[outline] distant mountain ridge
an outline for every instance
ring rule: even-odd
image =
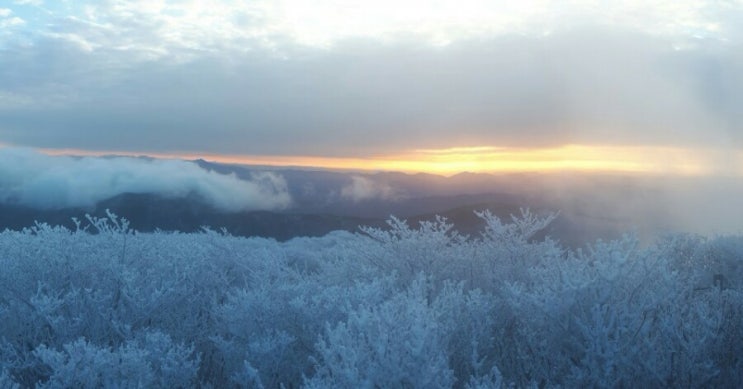
[[[655,208],[652,191],[649,200],[641,197],[649,191],[645,183],[623,177],[517,174],[499,175],[467,173],[446,177],[429,174],[408,174],[392,172],[369,173],[231,165],[195,160],[201,168],[223,174],[232,174],[241,179],[249,180],[259,173],[269,171],[283,178],[292,201],[288,208],[280,211],[251,211],[229,212],[218,210],[193,193],[178,197],[169,197],[152,193],[122,193],[101,201],[89,208],[38,209],[16,204],[0,203],[0,229],[22,229],[38,221],[73,227],[71,217],[83,218],[86,213],[102,217],[107,209],[130,220],[132,228],[144,232],[159,230],[193,232],[206,225],[216,229],[226,228],[229,233],[241,236],[258,236],[284,240],[302,236],[320,236],[335,230],[357,231],[360,225],[384,227],[386,220],[392,215],[408,220],[414,227],[419,221],[432,219],[437,215],[446,216],[460,232],[476,236],[482,227],[482,221],[475,216],[474,211],[488,209],[500,217],[508,218],[510,214],[517,214],[523,206],[541,213],[560,211],[561,215],[548,230],[548,234],[570,245],[602,237],[613,237],[631,227],[631,221],[622,207],[642,208],[642,212],[658,212],[652,220],[663,220],[663,211]]]

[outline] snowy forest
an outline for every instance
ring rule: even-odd
[[[40,223],[20,231],[5,230],[0,236],[0,388],[114,387],[379,388],[619,387],[733,387],[743,381],[743,305],[740,264],[743,259],[743,237],[735,236],[666,235],[647,245],[631,235],[612,241],[595,241],[575,250],[538,233],[560,215],[524,211],[510,219],[499,218],[487,211],[477,212],[486,227],[477,235],[461,235],[443,218],[412,224],[391,217],[388,228],[362,227],[355,233],[339,231],[317,238],[295,238],[282,243],[271,239],[238,237],[206,227],[199,233],[156,232],[142,233],[130,229],[128,221],[113,214],[76,221],[73,229]]]
[[[0,389],[50,388],[359,389],[743,388],[743,1],[269,0],[0,0]]]

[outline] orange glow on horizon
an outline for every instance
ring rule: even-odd
[[[138,156],[144,155],[156,158],[201,159],[221,163],[251,165],[369,171],[397,171],[409,173],[423,172],[448,176],[462,172],[486,173],[537,172],[545,173],[569,171],[586,172],[605,172],[647,174],[666,174],[695,176],[719,174],[726,175],[743,175],[743,151],[722,152],[715,149],[691,149],[650,146],[611,146],[567,145],[559,147],[534,149],[486,147],[462,147],[443,149],[419,149],[396,155],[362,158],[306,156],[275,156],[180,153],[142,153],[111,151],[91,151],[67,149],[41,149],[45,154],[56,155],[102,156],[107,155]]]

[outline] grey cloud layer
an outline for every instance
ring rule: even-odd
[[[216,208],[225,211],[286,208],[292,202],[282,177],[268,173],[255,175],[251,181],[242,180],[233,175],[224,175],[203,169],[194,163],[177,160],[157,160],[121,157],[111,158],[94,158],[54,157],[23,149],[0,148],[0,202],[8,202],[48,209],[91,206],[100,201],[124,193],[153,193],[172,198],[195,194]]]
[[[441,48],[414,42],[384,44],[351,40],[326,51],[297,47],[278,53],[258,49],[241,53],[218,52],[183,61],[126,62],[126,54],[108,50],[85,51],[76,44],[52,38],[29,47],[16,47],[0,60],[0,142],[29,146],[119,150],[363,156],[423,148],[484,145],[503,146],[550,146],[570,143],[743,146],[743,111],[737,109],[743,99],[743,55],[738,42],[696,41],[693,47],[674,51],[671,41],[639,33],[589,27],[542,37],[514,36],[456,42]]]

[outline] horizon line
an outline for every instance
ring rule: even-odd
[[[564,145],[559,147],[526,149],[483,146],[434,149],[418,149],[386,156],[364,157],[339,157],[275,155],[225,154],[209,152],[167,151],[91,150],[87,149],[30,147],[0,144],[0,148],[26,148],[51,156],[104,157],[142,157],[160,159],[201,160],[215,163],[286,169],[314,169],[353,172],[397,172],[409,174],[424,173],[448,177],[463,173],[507,174],[512,173],[584,173],[607,174],[699,176],[743,176],[743,151],[731,150],[725,152],[715,149],[692,149],[675,147],[645,146]]]

